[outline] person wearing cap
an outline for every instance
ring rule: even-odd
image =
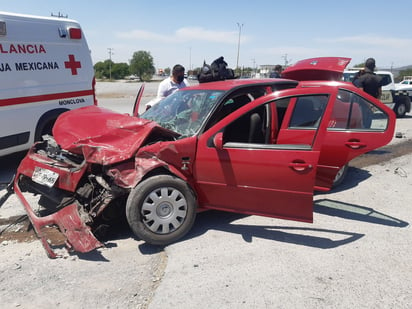
[[[381,86],[381,78],[377,75],[374,72],[376,66],[374,58],[368,58],[365,63],[365,68],[357,79],[355,84],[356,86],[372,96],[379,99],[381,95],[382,91]]]

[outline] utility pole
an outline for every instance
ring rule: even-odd
[[[192,47],[190,47],[189,50],[189,70],[187,71],[191,71],[192,67],[191,60],[191,53]]]
[[[255,58],[252,58],[251,61],[253,62],[253,66],[252,69],[253,67],[255,74],[255,78],[257,74],[257,70]]]
[[[291,60],[289,58],[288,60],[288,55],[286,54],[281,57],[284,59],[284,68],[285,70],[288,66]]]
[[[239,67],[239,61],[240,45],[241,31],[243,27],[243,22],[241,25],[238,21],[237,25],[239,30],[238,40],[237,57],[236,69],[240,68]]]
[[[112,61],[111,58],[114,53],[113,52],[114,49],[112,48],[108,48],[109,58],[110,62],[109,60],[109,79],[111,82],[111,65]]]

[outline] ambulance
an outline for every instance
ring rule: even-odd
[[[78,22],[66,18],[31,16],[0,11],[0,156],[26,150],[36,141],[41,140],[43,135],[51,133],[51,129],[58,116],[66,111],[90,105],[96,105],[94,71],[90,51],[83,32]]]

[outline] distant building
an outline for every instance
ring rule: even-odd
[[[263,78],[269,77],[270,72],[274,71],[275,65],[261,65],[259,66],[260,68],[260,77]]]

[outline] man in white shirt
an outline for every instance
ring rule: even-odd
[[[173,67],[172,74],[173,75],[169,77],[162,81],[159,85],[157,95],[157,99],[159,100],[164,98],[173,93],[179,89],[189,86],[189,85],[188,81],[184,78],[185,68],[181,65],[178,64]]]

